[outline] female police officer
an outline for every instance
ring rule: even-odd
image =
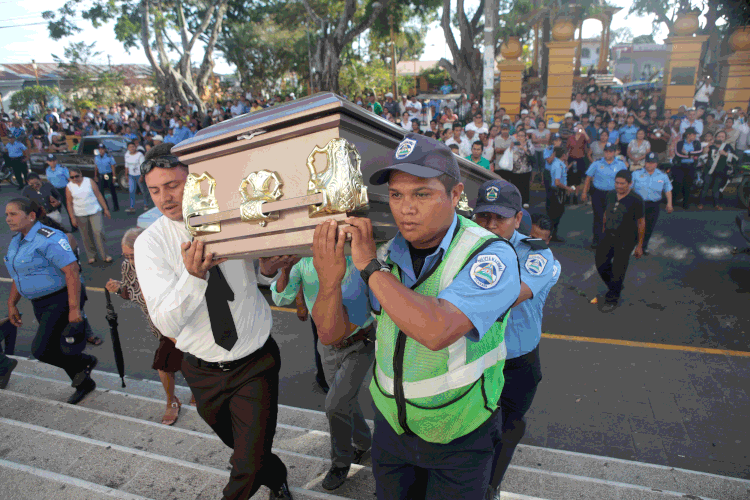
[[[32,347],[33,354],[38,360],[64,369],[71,379],[76,390],[67,402],[75,405],[97,386],[89,375],[97,362],[97,358],[82,353],[85,343],[82,312],[81,285],[77,260],[65,235],[59,231],[43,225],[37,220],[43,213],[37,204],[26,199],[17,198],[10,201],[5,208],[6,221],[12,231],[17,232],[10,242],[8,252],[3,260],[13,280],[8,306],[10,321],[17,327],[23,326],[17,305],[22,297],[30,299],[39,325]],[[71,328],[65,329],[70,322]]]

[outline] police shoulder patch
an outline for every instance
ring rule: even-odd
[[[54,230],[46,227],[41,227],[38,231],[39,234],[41,234],[47,238],[51,237],[55,232]]]
[[[65,251],[69,251],[72,252],[72,249],[67,239],[65,238],[61,238],[58,242],[58,243]]]
[[[526,262],[524,266],[529,273],[533,275],[541,275],[545,268],[548,261],[543,255],[536,253],[528,255]]]
[[[557,273],[558,274],[560,270],[557,264],[554,264],[553,267],[553,272],[552,270],[553,277],[557,277]]]
[[[470,274],[472,281],[481,288],[486,289],[490,289],[497,285],[506,267],[500,259],[495,255],[478,255],[476,262],[471,266]]]

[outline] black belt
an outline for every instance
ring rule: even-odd
[[[660,205],[661,203],[661,201],[651,201],[645,200],[644,203],[646,205],[652,205],[650,206]]]
[[[51,298],[64,292],[67,293],[67,287],[64,287],[59,290],[43,296],[34,299],[30,299],[32,303],[45,300]]]
[[[335,349],[340,350],[345,349],[349,347],[360,340],[364,340],[366,343],[373,340],[375,329],[374,325],[371,322],[371,324],[352,335],[344,339],[338,343],[332,345]]]
[[[255,351],[247,356],[237,360],[222,362],[208,362],[189,353],[184,353],[184,359],[193,366],[199,368],[220,370],[226,372],[233,370],[249,362],[253,356],[259,351]]]

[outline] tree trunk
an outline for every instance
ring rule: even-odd
[[[482,95],[482,75],[483,65],[481,53],[474,45],[474,39],[480,29],[479,22],[484,6],[484,0],[481,1],[477,11],[471,20],[466,17],[463,0],[457,0],[457,11],[461,40],[461,46],[459,47],[452,32],[450,14],[451,0],[444,0],[441,22],[445,37],[453,58],[453,63],[442,57],[438,64],[448,72],[452,79],[458,83],[476,98]]]
[[[540,78],[541,88],[540,95],[546,95],[547,91],[547,84],[549,60],[549,51],[547,44],[550,40],[551,24],[549,16],[545,16],[542,27],[541,54],[542,54]]]

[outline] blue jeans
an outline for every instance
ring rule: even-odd
[[[135,201],[137,188],[140,186],[141,191],[143,195],[144,201],[144,208],[148,208],[148,200],[150,196],[143,181],[139,182],[139,178],[142,176],[133,175],[129,175],[129,184],[130,204],[130,208],[135,208]]]

